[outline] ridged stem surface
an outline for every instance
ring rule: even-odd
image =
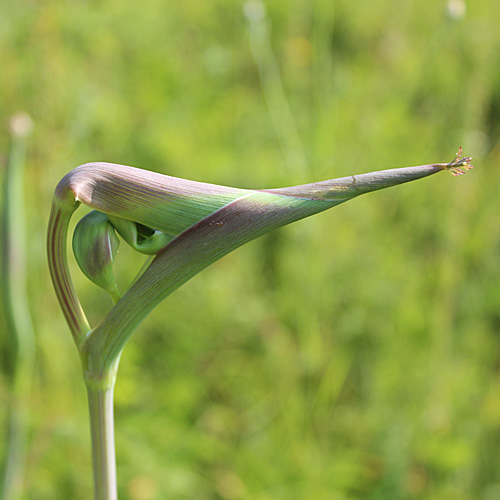
[[[117,487],[113,415],[113,385],[105,389],[97,388],[87,385],[92,445],[92,452],[94,483],[94,500],[117,500]]]

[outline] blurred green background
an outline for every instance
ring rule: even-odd
[[[116,389],[116,433],[120,499],[136,500],[177,499],[218,500],[497,500],[500,496],[500,53],[500,2],[448,0],[354,2],[350,0],[232,1],[32,1],[4,2],[0,19],[0,149],[3,164],[9,147],[8,120],[16,111],[28,111],[36,125],[28,145],[25,183],[29,249],[29,291],[38,344],[31,406],[25,499],[89,499],[92,494],[87,408],[78,355],[52,292],[45,258],[45,234],[53,189],[67,171],[90,160],[123,163],[190,179],[247,188],[280,187],[387,168],[451,161],[459,145],[474,158],[475,170],[459,179],[443,174],[364,197],[261,238],[222,259],[173,294],[141,325],[124,352]],[[74,280],[94,324],[112,304],[73,267]],[[141,263],[122,244],[118,264],[124,284]],[[4,408],[9,394],[7,368],[0,379],[0,401]]]

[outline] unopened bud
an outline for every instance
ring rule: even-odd
[[[168,242],[172,240],[172,236],[135,222],[125,219],[109,215],[109,220],[123,239],[127,243],[138,252],[149,255],[153,255],[157,253],[166,246]]]
[[[119,240],[115,233],[113,226],[110,222],[106,214],[96,211],[92,211],[79,221],[75,229],[73,237],[73,250],[77,263],[84,274],[93,282],[112,295],[113,299],[117,300],[120,296],[112,266],[114,261],[119,244]]]

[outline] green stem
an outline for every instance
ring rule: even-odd
[[[113,390],[114,384],[106,388],[97,388],[91,384],[87,384],[92,444],[92,451],[94,478],[94,496],[95,500],[117,500],[117,492],[116,469],[114,439],[113,406]]]
[[[11,395],[9,400],[8,433],[4,466],[2,490],[0,497],[3,500],[13,500],[21,498],[22,492],[24,488],[24,478],[27,442],[28,419],[29,413],[29,404],[28,397],[31,389],[32,375],[32,370],[25,361],[32,361],[35,353],[31,350],[24,355],[18,355],[16,371],[13,382]]]
[[[28,435],[29,407],[35,350],[34,345],[34,333],[28,301],[26,271],[24,192],[23,188],[26,146],[26,141],[32,126],[31,120],[27,115],[17,114],[11,120],[11,145],[7,166],[3,180],[3,199],[1,220],[0,261],[2,272],[0,276],[1,301],[5,316],[8,335],[5,355],[9,364],[8,368],[11,390],[7,410],[7,431],[4,447],[0,496],[1,500],[16,500],[22,497],[24,486],[24,478]]]

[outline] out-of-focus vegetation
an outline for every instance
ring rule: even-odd
[[[137,331],[123,354],[116,390],[116,432],[120,499],[277,500],[494,500],[500,497],[500,45],[500,3],[489,0],[465,4],[462,0],[361,2],[316,0],[233,2],[226,0],[171,2],[21,0],[4,4],[0,21],[0,82],[1,152],[8,152],[7,119],[20,109],[31,114],[36,126],[28,147],[25,183],[29,257],[29,291],[37,337],[37,357],[30,420],[30,445],[27,460],[26,499],[89,499],[92,489],[86,397],[77,354],[53,294],[45,260],[45,232],[53,189],[65,172],[88,160],[122,163],[191,179],[250,188],[279,187],[379,169],[452,160],[459,145],[475,159],[476,170],[458,179],[446,174],[366,196],[252,242],[213,265],[166,300]],[[112,302],[73,267],[73,274],[84,304],[95,323]],[[122,244],[117,263],[123,282],[130,280],[141,263]],[[0,380],[0,401],[9,400],[9,381],[5,370]],[[5,354],[6,334],[1,333],[0,347]]]

